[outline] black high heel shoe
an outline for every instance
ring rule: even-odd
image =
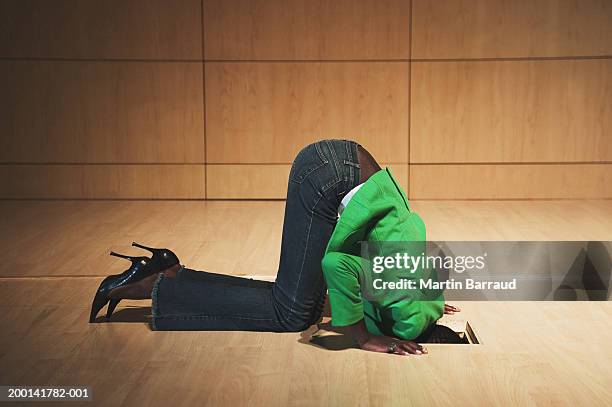
[[[108,294],[115,288],[138,281],[157,272],[162,270],[157,269],[157,264],[147,257],[136,257],[123,255],[113,252],[109,255],[126,259],[133,263],[127,270],[120,274],[108,276],[101,283],[93,299],[89,322],[94,322],[99,311],[109,302],[106,318],[109,319],[121,299],[109,299]]]
[[[179,264],[179,260],[177,256],[171,250],[163,248],[153,248],[145,246],[133,241],[132,246],[140,248],[148,251],[152,253],[151,259],[158,269],[158,271],[162,271],[175,265]]]
[[[105,304],[109,303],[106,316],[109,320],[121,299],[108,299],[108,293],[112,290],[120,286],[136,282],[155,273],[163,271],[180,263],[178,257],[171,250],[163,248],[152,248],[133,242],[132,246],[144,249],[152,253],[152,257],[136,257],[123,255],[113,252],[110,253],[111,256],[120,257],[132,261],[132,266],[127,270],[121,274],[108,276],[100,285],[94,299],[90,316],[90,322],[94,322],[96,315]]]

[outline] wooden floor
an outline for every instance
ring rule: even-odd
[[[273,278],[277,268],[284,202],[63,201],[47,202],[0,202],[0,242],[3,252],[0,280],[0,385],[91,385],[95,405],[231,405],[323,405],[342,406],[365,405],[612,405],[612,304],[608,302],[467,302],[459,304],[481,340],[481,345],[430,345],[428,356],[406,357],[370,353],[350,348],[331,351],[308,342],[313,329],[301,334],[230,332],[151,332],[147,326],[149,303],[135,301],[120,305],[114,323],[87,324],[91,297],[102,276],[124,270],[126,262],[107,256],[111,249],[133,254],[140,253],[129,246],[132,240],[174,249],[184,264],[197,269],[240,275],[261,275]],[[612,201],[546,201],[542,202],[420,201],[411,204],[428,225],[428,238],[439,240],[612,240]]]

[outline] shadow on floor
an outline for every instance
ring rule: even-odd
[[[308,330],[302,332],[298,341],[300,343],[328,350],[337,351],[354,348],[357,349],[358,347],[352,336],[348,331],[346,327],[334,327],[328,322],[323,323],[319,323],[310,327]]]
[[[103,314],[98,316],[95,321],[96,323],[100,322],[125,323],[143,323],[148,324],[151,316],[151,306],[147,307],[130,307],[122,308],[118,310],[112,315],[111,319],[107,321]]]

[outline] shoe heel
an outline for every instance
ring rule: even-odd
[[[137,247],[148,251],[152,253],[159,249],[157,249],[145,246],[140,244],[136,242],[132,242],[132,246],[135,247]]]
[[[134,261],[133,260],[132,256],[129,256],[117,253],[111,250],[110,255],[111,256],[117,257],[125,259],[132,261]]]
[[[109,303],[107,311],[106,318],[108,320],[111,318],[112,314],[117,306],[121,300],[122,299],[111,299]]]
[[[106,304],[109,301],[106,295],[106,293],[102,292],[97,292],[92,303],[92,307],[91,309],[89,322],[91,323],[95,322],[96,317],[99,312]]]

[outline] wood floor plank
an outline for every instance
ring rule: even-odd
[[[189,201],[60,201],[46,202],[24,201],[0,201],[0,212],[11,215],[0,218],[0,245],[7,249],[0,276],[70,276],[87,275],[102,276],[123,271],[130,263],[107,255],[111,250],[135,255],[143,252],[130,246],[132,241],[150,245],[170,248],[176,252],[184,265],[194,269],[239,275],[262,275],[275,276],[278,265],[285,202]],[[612,240],[612,201],[578,201],[412,201],[411,208],[425,220],[429,240]]]
[[[429,355],[421,357],[401,357],[352,349],[329,350],[309,342],[314,327],[303,333],[214,332],[157,332],[149,330],[150,301],[122,301],[110,323],[87,323],[93,293],[104,274],[121,271],[127,264],[106,254],[111,249],[137,254],[129,245],[132,240],[175,249],[185,264],[194,268],[232,274],[262,274],[273,280],[277,268],[284,202],[96,202],[74,201],[46,202],[0,202],[0,226],[0,242],[6,253],[0,275],[0,383],[20,385],[84,385],[93,388],[94,405],[252,406],[357,405],[367,406],[446,405],[611,405],[611,370],[612,302],[462,302],[461,313],[473,326],[483,344],[471,346],[428,345]],[[607,201],[488,202],[417,201],[411,206],[424,218],[430,239],[612,240],[612,205]]]
[[[606,405],[612,398],[608,384],[612,378],[608,365],[612,352],[610,345],[612,302],[464,302],[459,304],[465,317],[473,322],[483,344],[471,346],[428,345],[429,356],[408,358],[364,352],[357,349],[327,350],[308,343],[301,333],[211,332],[151,332],[146,323],[147,302],[132,302],[118,307],[116,323],[87,324],[89,296],[95,289],[98,279],[6,279],[0,279],[0,327],[3,331],[0,358],[0,381],[13,384],[86,385],[93,387],[95,405],[161,405],[170,402],[177,406],[202,405],[449,405],[531,404]],[[144,307],[143,317],[132,323],[121,319],[138,304]]]

